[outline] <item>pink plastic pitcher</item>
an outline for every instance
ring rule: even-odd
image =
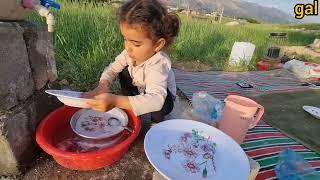
[[[264,107],[252,100],[248,98],[240,96],[233,95],[229,95],[225,100],[225,105],[222,118],[219,123],[219,129],[223,131],[223,132],[227,134],[240,144],[242,143],[248,130],[256,126],[256,125],[261,118],[264,113]]]

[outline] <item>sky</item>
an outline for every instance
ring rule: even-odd
[[[294,11],[294,6],[299,3],[300,4],[314,3],[312,2],[315,0],[245,0],[245,1],[257,3],[257,4],[268,7],[272,7],[280,9],[285,12],[293,16],[293,18],[295,14]],[[316,16],[305,16],[303,19],[303,21],[307,22],[311,22],[320,23],[320,15]],[[320,8],[319,6],[319,10],[320,12]]]

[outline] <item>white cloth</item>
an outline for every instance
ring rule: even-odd
[[[173,72],[171,68],[171,62],[169,57],[165,53],[161,51],[157,53],[140,65],[134,66],[133,61],[127,54],[125,49],[121,54],[116,57],[114,62],[109,65],[104,71],[101,76],[100,81],[101,83],[106,81],[110,84],[125,67],[128,66],[128,70],[131,77],[133,81],[133,85],[138,87],[140,95],[132,96],[128,96],[131,105],[135,114],[139,115],[151,112],[159,111],[163,106],[165,99],[167,95],[167,87],[171,93],[176,97],[176,88],[175,77]]]

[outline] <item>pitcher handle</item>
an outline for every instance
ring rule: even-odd
[[[263,106],[259,104],[258,107],[256,115],[254,116],[250,125],[249,124],[249,129],[254,128],[262,117],[264,113],[264,108]]]

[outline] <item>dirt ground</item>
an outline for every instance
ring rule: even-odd
[[[282,47],[281,49],[283,52],[284,53],[292,55],[302,55],[308,57],[308,56],[313,59],[317,59],[316,58],[320,59],[320,50],[315,50],[311,48],[304,46],[284,46],[286,47]]]
[[[173,65],[174,68],[188,71],[207,71],[212,70],[212,67],[206,64],[202,63],[198,60],[197,61],[193,61],[179,62],[174,62]]]

